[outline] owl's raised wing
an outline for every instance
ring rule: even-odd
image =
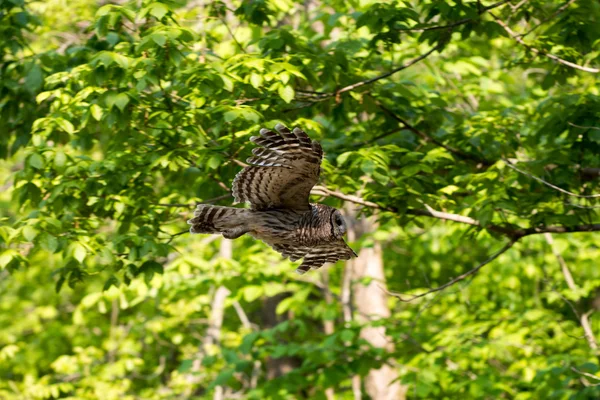
[[[297,273],[302,275],[311,269],[318,269],[326,263],[334,263],[340,260],[348,260],[358,255],[347,245],[342,238],[336,241],[314,247],[300,246],[281,244],[276,244],[272,246],[275,250],[279,252],[285,257],[289,257],[291,261],[295,261],[303,257],[303,262],[296,270]]]
[[[310,139],[306,133],[297,127],[292,131],[278,123],[275,127],[276,132],[266,129],[260,129],[260,136],[254,136],[249,139],[258,146],[252,150],[254,156],[247,159],[250,166],[246,167],[237,174],[233,182],[233,194],[237,202],[249,202],[253,210],[263,210],[273,208],[286,208],[301,211],[310,210],[309,201],[310,191],[318,180],[323,152],[319,143]]]

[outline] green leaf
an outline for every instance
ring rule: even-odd
[[[194,364],[194,360],[190,359],[185,359],[184,361],[183,359],[177,370],[180,373],[185,373],[191,370]]]
[[[43,249],[51,253],[55,253],[58,247],[58,241],[56,237],[48,233],[44,232],[38,236],[38,239],[40,244]]]
[[[345,342],[349,342],[353,341],[356,335],[354,331],[346,329],[345,329],[341,331],[340,335],[340,339]]]
[[[34,93],[38,91],[41,87],[43,82],[43,73],[41,68],[38,64],[34,64],[29,71],[25,79],[25,85],[30,92]]]
[[[87,253],[86,249],[83,245],[79,243],[75,243],[72,248],[73,256],[76,260],[82,263],[86,257]]]
[[[245,354],[249,354],[256,340],[260,337],[260,333],[258,332],[252,332],[243,337],[242,343],[239,348],[242,353]]]
[[[161,47],[164,46],[167,40],[167,37],[164,35],[160,33],[153,33],[151,36],[152,40]]]
[[[45,163],[43,158],[40,154],[34,153],[29,156],[28,160],[28,164],[32,167],[36,169],[41,169],[43,168]]]
[[[234,88],[234,84],[232,80],[228,77],[224,75],[220,75],[220,77],[223,82],[225,90],[232,92]]]
[[[263,76],[254,72],[250,75],[250,82],[253,87],[257,89],[261,87],[263,83]]]
[[[251,302],[262,296],[264,292],[262,287],[258,286],[248,286],[243,289],[243,295],[244,299],[248,302]]]
[[[241,117],[241,111],[237,109],[233,109],[235,110],[232,110],[225,112],[223,117],[225,122],[231,122],[238,118],[240,115]]]
[[[7,250],[0,254],[0,269],[5,269],[8,264],[13,260],[14,252],[13,250]]]
[[[65,164],[67,160],[66,154],[62,151],[61,150],[57,150],[54,157],[54,163],[55,167],[60,168],[62,168]]]
[[[25,239],[30,242],[38,235],[38,230],[37,230],[33,227],[28,225],[24,227],[23,228],[22,232]]]
[[[64,131],[69,134],[73,134],[75,131],[73,124],[69,121],[63,118],[56,118],[55,121],[60,128]]]
[[[36,101],[38,104],[43,102],[45,100],[52,96],[53,92],[54,91],[46,91],[39,93],[36,97]]]
[[[100,121],[101,120],[104,113],[103,109],[99,106],[96,104],[92,104],[90,107],[90,111],[92,116],[96,121]]]
[[[114,103],[122,112],[126,106],[129,102],[129,98],[127,94],[123,93],[119,93],[114,99]]]
[[[157,2],[150,4],[150,9],[149,13],[157,19],[160,20],[169,12],[169,10],[168,6],[162,3]]]
[[[287,86],[280,86],[278,89],[278,93],[281,98],[287,103],[289,103],[293,100],[295,96],[295,92],[293,88],[289,85],[285,85]]]
[[[107,291],[112,286],[116,287],[117,289],[120,285],[120,280],[113,275],[111,275],[106,281],[103,287],[103,291]]]

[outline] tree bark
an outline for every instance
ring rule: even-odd
[[[359,252],[357,258],[352,261],[354,274],[353,281],[355,282],[364,278],[372,279],[367,286],[356,282],[353,286],[353,294],[358,320],[362,322],[367,322],[390,317],[391,313],[387,303],[386,283],[384,271],[382,246],[376,240],[373,247],[362,248]],[[365,380],[365,390],[372,400],[402,400],[406,398],[406,387],[395,381],[398,377],[399,373],[396,368],[386,364],[379,369],[370,371]],[[361,337],[375,347],[383,348],[390,352],[394,351],[394,346],[387,336],[385,327],[364,327],[361,332]],[[354,221],[352,228],[354,237],[359,238],[364,232],[373,232],[377,227],[372,218]]]
[[[327,305],[331,305],[333,302],[333,297],[331,292],[329,289],[329,271],[325,268],[321,268],[321,279],[323,284],[324,298]],[[330,335],[334,333],[335,329],[334,321],[330,320],[326,320],[323,322],[324,326],[324,332],[326,335]],[[325,395],[328,400],[335,400],[335,392],[333,388],[327,388],[325,391]]]
[[[343,272],[341,294],[341,299],[344,323],[345,326],[349,326],[351,321],[353,320],[352,293],[352,281],[354,278],[354,266],[355,260],[353,259],[347,261]],[[354,400],[362,400],[362,383],[360,375],[354,375],[351,380],[352,384],[352,389]],[[348,224],[348,241],[353,242],[357,237],[352,223],[354,214],[349,208],[346,212],[347,216],[346,221]]]

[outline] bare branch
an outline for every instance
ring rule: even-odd
[[[569,122],[567,122],[568,124],[574,127],[585,129],[598,130],[600,130],[600,128],[599,127],[591,126],[583,126],[579,125]]]
[[[512,240],[507,243],[497,252],[474,268],[464,273],[453,279],[447,283],[438,287],[431,289],[423,293],[411,296],[407,298],[402,298],[403,294],[388,291],[388,290],[382,287],[382,289],[390,295],[397,297],[400,301],[405,302],[409,302],[435,292],[441,291],[472,275],[476,273],[483,267],[491,262],[508,250],[517,242]]]
[[[519,233],[521,237],[544,233],[548,232],[551,233],[555,233],[559,234],[563,233],[584,232],[591,232],[600,231],[600,224],[583,224],[585,225],[565,226],[543,226],[524,229],[523,231]]]
[[[253,326],[244,310],[238,301],[233,301],[233,306],[243,326],[248,329],[253,329]]]
[[[178,207],[195,208],[197,205],[202,204],[210,204],[223,200],[227,199],[232,197],[231,193],[230,193],[223,195],[213,198],[205,200],[204,201],[192,204],[184,203],[155,203],[155,205],[163,207]]]
[[[596,339],[593,333],[589,319],[589,318],[594,311],[595,310],[591,310],[585,313],[580,316],[580,322],[584,331],[586,340],[588,341],[589,347],[593,350],[598,350],[598,344]]]
[[[575,372],[593,379],[596,380],[600,381],[600,377],[597,376],[580,370],[574,367],[570,367],[571,370]]]
[[[513,164],[507,159],[503,159],[507,166],[512,169],[524,175],[536,180],[541,183],[556,190],[560,192],[574,197],[583,198],[600,198],[600,194],[590,195],[582,195],[570,192],[557,186],[550,183],[540,178],[520,169]]]
[[[576,69],[586,72],[595,73],[599,73],[600,69],[587,67],[576,64],[558,57],[552,54],[538,49],[531,46],[524,42],[522,38],[516,33],[505,23],[492,13],[490,13],[495,20],[508,34],[512,38],[520,44],[535,54],[544,56],[556,62],[567,66]]]
[[[175,203],[155,203],[155,205],[163,207],[181,207],[192,208],[196,207],[196,204]]]
[[[469,217],[465,216],[438,211],[426,205],[426,210],[414,209],[409,209],[405,211],[406,214],[420,216],[425,216],[448,221],[458,222],[469,225],[483,228],[479,221]],[[344,194],[340,192],[333,191],[322,186],[314,186],[312,194],[335,197],[350,202],[368,207],[397,213],[398,209],[391,207],[384,207],[356,196]],[[488,225],[484,228],[512,237],[520,237],[522,230],[505,227],[498,225]]]
[[[544,235],[546,242],[549,244],[554,255],[557,259],[561,268],[564,277],[568,287],[572,290],[577,290],[577,287],[575,283],[572,275],[564,259],[560,253],[557,249],[555,249],[553,245],[554,241],[550,233],[546,232]]]
[[[423,216],[466,224],[472,226],[484,228],[490,231],[505,235],[513,240],[517,240],[523,237],[547,232],[561,234],[559,233],[589,232],[600,231],[600,224],[589,224],[569,226],[540,226],[523,229],[517,226],[511,225],[504,226],[500,225],[490,224],[482,226],[480,222],[470,217],[435,210],[425,204],[426,209],[408,209],[404,212],[410,215]],[[313,195],[329,196],[337,198],[367,207],[397,213],[400,211],[393,207],[384,207],[356,196],[344,194],[340,192],[333,191],[322,186],[315,186],[311,192]]]

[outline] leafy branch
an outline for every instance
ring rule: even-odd
[[[337,97],[343,93],[352,91],[358,88],[375,82],[388,77],[413,65],[425,59],[435,51],[441,49],[444,45],[439,44],[432,48],[425,53],[411,60],[400,66],[385,73],[372,78],[361,81],[355,83],[341,88],[333,92],[323,93],[298,90],[295,91],[305,96],[314,98],[314,101],[321,101],[333,97]]]
[[[459,20],[449,23],[445,25],[436,25],[423,27],[407,28],[397,29],[398,31],[413,32],[423,32],[437,30],[451,29],[458,26],[473,22],[479,19],[480,16],[488,12],[509,2],[511,0],[504,0],[493,4],[479,9],[477,18],[467,18]]]
[[[486,265],[493,261],[497,258],[502,254],[509,250],[516,242],[515,240],[511,240],[505,244],[502,248],[487,259],[478,265],[474,268],[466,272],[451,280],[445,284],[422,293],[405,298],[401,296],[404,294],[389,291],[383,288],[382,289],[388,294],[398,298],[401,302],[410,302],[418,298],[424,297],[429,294],[441,291],[453,285],[478,272],[482,268]]]
[[[558,57],[558,56],[552,54],[536,48],[524,42],[521,36],[515,32],[504,22],[497,17],[497,16],[490,12],[490,13],[498,25],[499,25],[506,31],[508,35],[524,47],[526,48],[534,54],[544,56],[556,62],[572,68],[586,72],[595,73],[599,73],[600,69],[587,67],[576,64]]]

